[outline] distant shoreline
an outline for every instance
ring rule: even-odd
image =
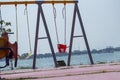
[[[116,51],[120,51],[120,47],[115,47],[117,48],[111,47],[107,47],[107,48],[96,50],[98,49],[92,49],[91,52],[92,54],[96,54],[97,52],[97,54],[104,53],[112,53]],[[81,50],[74,50],[73,52],[72,50],[72,55],[78,55],[87,54],[87,50],[79,51]],[[47,53],[43,54],[37,54],[37,58],[43,58],[48,57],[52,57],[52,54],[50,53]],[[33,58],[33,54],[29,57],[28,58],[29,53],[26,53],[22,54],[20,59],[26,59],[27,58],[28,59],[32,59]],[[64,53],[60,53],[58,52],[57,51],[56,56],[62,57],[63,56],[67,56],[68,54],[68,52]]]

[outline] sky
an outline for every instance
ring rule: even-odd
[[[120,31],[120,9],[119,11],[120,5],[120,0],[79,0],[79,2],[78,4],[81,15],[89,44],[91,50],[94,49],[102,49],[111,46],[116,47],[120,46],[120,39],[119,35]],[[18,47],[19,53],[20,54],[30,52],[29,42],[27,29],[27,21],[25,13],[25,5],[19,5],[17,6],[18,20],[18,43],[19,49]],[[56,36],[54,19],[53,12],[53,8],[51,4],[44,4],[42,5],[45,16],[49,30],[52,41],[55,51],[56,53],[57,51],[57,40]],[[34,51],[34,42],[36,26],[37,12],[38,7],[35,3],[34,5],[27,5],[28,11],[30,30],[30,38],[32,47],[32,51]],[[4,6],[1,6],[2,15],[2,19],[6,21],[11,22],[12,26],[10,26],[10,27],[15,34],[16,32],[16,23],[15,6],[13,5],[8,5]],[[59,39],[60,43],[64,43],[64,20],[62,12],[64,5],[62,4],[55,4],[56,12],[56,19],[58,31]],[[66,25],[67,31],[66,42],[67,46],[69,46],[70,34],[72,23],[73,14],[74,4],[67,4],[66,7],[66,21],[67,21]],[[39,40],[38,43],[38,48],[37,53],[42,53],[42,54],[51,52],[50,49],[47,38],[46,40]],[[73,44],[73,50],[86,50],[85,44],[83,38],[75,38]],[[75,28],[75,32],[74,35],[82,35],[82,34],[78,18],[76,18]],[[46,35],[43,23],[41,17],[40,20],[40,26],[39,37],[45,37]],[[16,41],[16,34],[12,35],[8,35],[10,36],[10,42],[13,43]],[[8,1],[6,0],[0,0],[1,1]],[[14,0],[8,0],[11,1],[16,1]],[[68,47],[67,52],[69,49]]]

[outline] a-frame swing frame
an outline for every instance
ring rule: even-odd
[[[52,1],[54,2],[50,1],[52,2],[48,2],[52,4],[55,3],[66,3],[67,5],[67,2],[69,3],[74,3],[75,4],[74,7],[74,11],[72,25],[71,33],[70,42],[69,51],[67,65],[70,66],[71,58],[72,51],[73,39],[75,37],[83,37],[85,42],[86,47],[88,52],[88,54],[90,61],[91,64],[94,64],[92,56],[90,50],[86,34],[84,28],[82,20],[78,6],[78,1],[74,1],[70,2],[70,1],[64,2],[66,1]],[[56,68],[58,66],[56,57],[55,53],[51,39],[48,28],[44,14],[42,7],[43,2],[38,2],[38,12],[37,16],[36,31],[35,41],[34,52],[33,67],[34,70],[36,67],[36,59],[37,49],[38,39],[48,39],[48,40],[50,47],[52,53],[55,66]],[[81,28],[83,35],[81,36],[74,36],[74,32],[75,24],[76,14],[78,14],[78,17]],[[43,22],[47,36],[47,37],[38,38],[39,29],[40,13],[41,15],[42,20],[43,18]]]
[[[93,60],[90,49],[87,38],[84,27],[83,23],[80,12],[78,7],[78,3],[77,5],[78,2],[75,2],[74,9],[73,19],[71,32],[70,43],[70,48],[69,46],[70,50],[69,48],[68,62],[68,66],[70,66],[70,64],[71,60],[70,62],[71,58],[72,48],[73,42],[73,38],[79,37],[83,37],[84,39],[87,50],[90,61],[91,64],[94,64]],[[82,33],[83,35],[78,36],[74,36],[75,22],[76,16],[78,15],[79,22],[81,27]]]
[[[51,39],[48,28],[45,17],[43,11],[42,7],[42,3],[40,3],[42,2],[38,3],[38,12],[37,17],[36,30],[35,41],[34,50],[34,54],[33,65],[33,69],[37,68],[36,67],[36,57],[37,51],[38,39],[48,39],[48,40],[51,50],[53,56],[55,67],[57,67],[57,62],[54,50]],[[40,38],[38,37],[39,31],[39,26],[40,22],[39,24],[40,20],[40,14],[41,12],[41,16],[43,20],[43,22],[47,36],[48,37],[44,37]]]

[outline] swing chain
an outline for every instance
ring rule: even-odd
[[[64,44],[66,44],[66,5],[65,3],[62,11],[64,22]]]
[[[30,53],[32,53],[31,41],[30,32],[29,19],[28,13],[27,4],[25,4],[24,16],[25,15],[26,15],[27,21],[28,32],[29,44]]]
[[[16,19],[16,40],[18,43],[18,18],[17,13],[18,15],[17,10],[17,5],[15,5],[15,9]]]
[[[55,26],[56,34],[57,38],[57,42],[59,45],[59,41],[58,32],[56,19],[57,14],[56,13],[56,9],[53,3],[53,13]]]

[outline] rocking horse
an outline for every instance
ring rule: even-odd
[[[15,61],[14,65],[16,68],[17,64],[17,54],[18,50],[17,46],[17,42],[13,43],[13,44],[9,42],[8,32],[7,34],[7,32],[3,32],[2,37],[0,39],[0,59],[5,58],[6,64],[3,66],[0,65],[0,68],[4,68],[8,66],[9,66],[9,61],[10,59],[14,59]]]

